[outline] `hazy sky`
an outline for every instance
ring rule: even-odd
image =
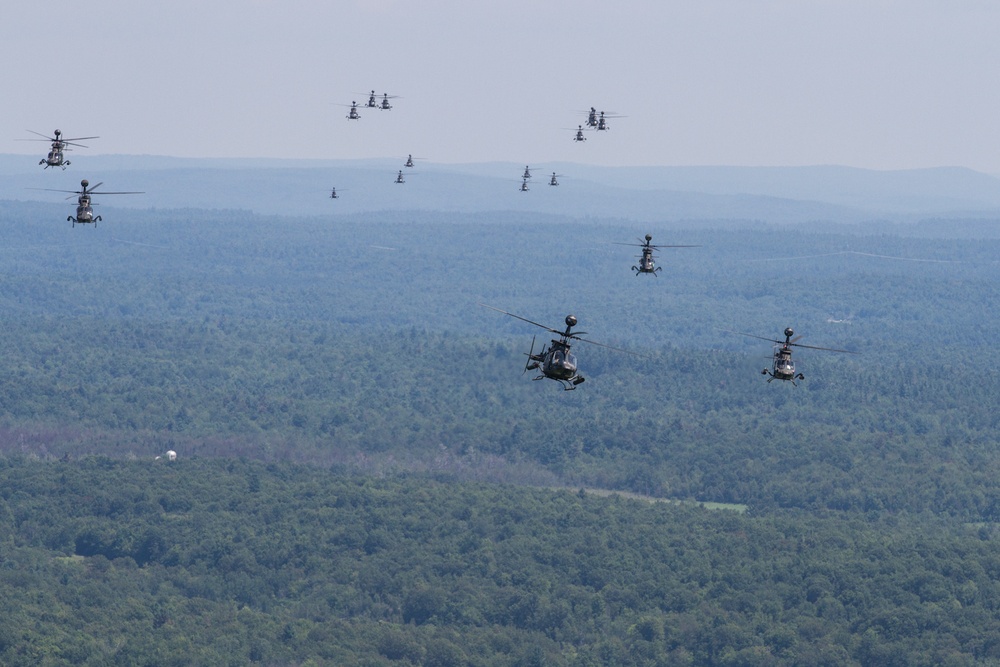
[[[993,0],[534,0],[278,0],[130,2],[119,0],[8,2],[0,21],[2,116],[1,153],[44,153],[45,145],[21,142],[27,128],[48,134],[58,127],[69,136],[98,135],[89,152],[212,157],[348,158],[421,156],[438,163],[509,161],[536,164],[565,160],[602,165],[842,165],[882,169],[959,165],[1000,175],[1000,3]],[[581,144],[571,139],[589,106],[626,116]],[[361,109],[361,121],[347,121],[345,105],[373,89],[399,96],[390,112]]]

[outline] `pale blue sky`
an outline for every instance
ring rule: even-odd
[[[284,0],[131,2],[48,0],[7,3],[0,24],[1,85],[4,92],[0,153],[43,153],[44,145],[19,142],[29,128],[46,134],[58,127],[70,136],[101,135],[89,145],[91,154],[153,154],[200,157],[348,158],[419,156],[443,163],[509,161],[536,164],[564,160],[601,165],[840,165],[884,169],[958,165],[1000,175],[1000,3],[984,0],[690,0],[686,1],[436,0]],[[570,139],[589,106],[627,115],[580,145]],[[401,96],[389,113],[362,109],[362,120],[349,123],[345,106],[371,89]]]

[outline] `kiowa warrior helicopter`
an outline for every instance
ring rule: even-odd
[[[764,368],[760,373],[770,376],[767,381],[769,383],[775,379],[792,382],[796,386],[795,380],[803,380],[805,376],[801,373],[796,373],[795,366],[792,360],[792,346],[797,347],[851,354],[858,354],[847,350],[805,345],[794,341],[801,339],[801,335],[793,339],[794,331],[791,327],[784,329],[785,342],[779,340],[738,332],[729,332],[736,334],[771,341],[774,345],[773,357],[771,369]]]
[[[346,118],[350,120],[356,120],[361,119],[357,109],[357,105],[356,101],[352,101],[350,106],[349,113]]]
[[[76,224],[94,224],[95,228],[97,222],[103,220],[100,215],[95,216],[91,199],[92,195],[144,194],[141,192],[96,192],[96,189],[100,187],[103,183],[99,183],[92,188],[89,187],[89,182],[85,179],[81,181],[81,190],[75,191],[48,189],[40,189],[44,190],[58,192],[71,192],[71,196],[65,199],[71,199],[73,195],[78,197],[76,216],[68,216],[66,221],[72,221],[74,228]]]
[[[654,256],[653,251],[659,248],[700,247],[696,245],[657,245],[651,244],[652,234],[645,234],[645,243],[639,244],[614,243],[620,245],[626,245],[641,248],[641,255],[638,266],[632,265],[632,270],[636,272],[636,276],[642,273],[649,273],[655,276],[662,268],[655,265]]]
[[[425,158],[418,157],[416,158],[413,157],[412,154],[408,154],[407,160],[404,164],[404,167],[410,168],[414,167],[414,160],[424,160]]]
[[[557,177],[561,177],[562,175],[557,174],[553,172],[550,179],[548,184],[551,186],[558,186],[559,184]]]
[[[331,199],[335,199],[339,198],[339,196],[337,192],[336,187],[332,187],[331,191],[330,196]]]
[[[530,190],[528,186],[528,182],[527,178],[523,178],[521,186],[517,189],[522,192],[526,192]]]
[[[600,111],[595,127],[599,131],[609,130],[611,126],[606,123],[606,118],[622,118],[626,116],[614,114],[610,114],[606,115],[604,111]]]
[[[60,129],[54,130],[54,137],[49,137],[40,133],[29,130],[26,130],[43,138],[39,139],[27,139],[24,141],[47,141],[51,142],[51,147],[47,157],[39,161],[39,165],[45,165],[44,168],[53,167],[60,167],[64,169],[72,163],[68,160],[64,159],[64,152],[71,150],[68,146],[87,147],[74,142],[91,139],[95,139],[100,137],[63,138]]]
[[[577,317],[568,314],[565,319],[566,329],[562,331],[550,328],[512,313],[481,303],[479,305],[529,323],[558,335],[559,339],[551,339],[551,347],[544,347],[538,355],[534,353],[535,336],[533,339],[523,373],[529,370],[538,370],[540,374],[532,379],[539,380],[547,378],[559,382],[565,390],[574,390],[576,386],[584,382],[585,378],[577,372],[578,367],[576,356],[570,352],[571,339],[629,354],[633,353],[579,337],[586,333],[570,331],[577,323]]]

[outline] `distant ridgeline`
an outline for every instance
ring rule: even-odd
[[[962,168],[877,171],[834,166],[786,167],[606,167],[557,162],[537,168],[529,191],[518,192],[524,165],[499,163],[447,165],[426,161],[407,171],[405,188],[393,182],[403,167],[403,160],[263,160],[186,159],[151,156],[94,156],[70,168],[79,177],[115,185],[112,189],[145,192],[129,201],[115,201],[115,206],[249,210],[262,214],[299,216],[353,214],[375,211],[439,211],[473,213],[488,211],[532,212],[579,218],[620,219],[659,223],[689,220],[754,221],[772,223],[827,221],[857,224],[874,220],[911,221],[926,217],[996,217],[1000,209],[1000,179]],[[23,155],[0,155],[0,200],[35,200],[59,203],[61,196],[28,188],[65,188],[67,171],[56,186],[52,174],[38,174],[37,161]],[[560,173],[559,187],[548,187],[548,171]],[[335,186],[340,194],[335,200],[327,196]]]

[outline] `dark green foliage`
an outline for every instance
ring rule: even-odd
[[[0,466],[0,493],[9,512],[2,529],[11,539],[0,561],[0,599],[3,604],[0,660],[5,664],[102,664],[108,660],[150,665],[167,658],[216,664],[293,663],[316,659],[355,664],[602,664],[836,664],[895,660],[905,665],[988,659],[1000,639],[1000,608],[995,605],[1000,564],[992,541],[963,526],[950,527],[933,519],[870,522],[804,516],[757,518],[678,505],[494,485],[441,483],[417,475],[378,480],[339,475],[311,467],[214,460],[120,463],[94,457],[71,463],[40,463],[14,458]],[[136,503],[142,495],[184,498],[183,513]],[[381,532],[392,546],[371,550],[367,538]]]
[[[1000,659],[993,524],[1000,519],[1000,452],[996,445],[1000,366],[995,356],[998,242],[987,222],[970,221],[951,239],[936,220],[910,227],[796,229],[734,224],[653,227],[529,215],[370,214],[350,220],[264,218],[237,211],[145,211],[119,227],[73,230],[39,219],[42,206],[13,204],[0,211],[2,248],[0,393],[0,664],[367,664],[582,665],[969,664]],[[573,393],[519,376],[534,327],[474,305],[485,302],[555,326],[572,311],[592,339],[645,354],[642,358],[577,343],[586,384]],[[857,358],[801,349],[795,356],[808,379],[798,388],[761,379],[770,345],[721,330],[777,336],[792,325],[808,344],[856,349]],[[660,277],[631,275],[632,249],[610,245],[649,232],[661,243],[701,243],[703,248],[660,251]],[[747,516],[580,494],[581,486],[632,491],[663,498],[748,504]],[[573,492],[481,485],[474,481],[569,487]],[[177,464],[152,460],[170,448],[181,453]]]

